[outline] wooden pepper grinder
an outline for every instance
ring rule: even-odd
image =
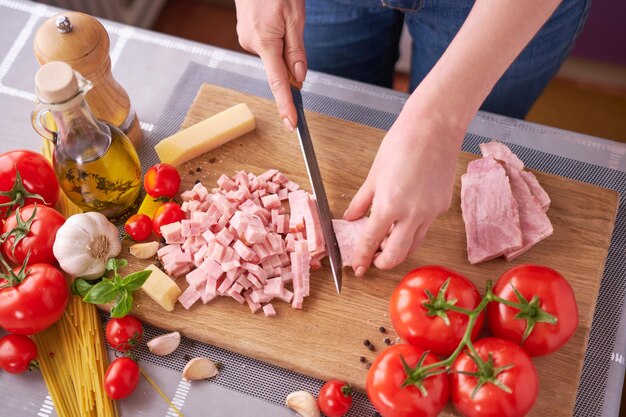
[[[80,73],[93,84],[93,88],[86,94],[86,99],[93,113],[97,118],[120,128],[128,137],[136,149],[140,146],[143,136],[137,116],[131,106],[128,94],[113,77],[111,70],[111,60],[109,55],[110,45],[109,37],[103,25],[92,16],[77,12],[68,12],[52,17],[45,21],[36,33],[33,46],[36,58],[41,65],[54,61],[63,61]]]

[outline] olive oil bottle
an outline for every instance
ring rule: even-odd
[[[84,211],[97,211],[110,218],[123,214],[135,201],[139,194],[141,182],[141,171],[139,159],[132,144],[122,131],[110,124],[96,119],[83,97],[90,87],[90,83],[84,79],[67,64],[60,62],[51,62],[41,67],[36,76],[36,86],[39,103],[32,116],[33,125],[37,132],[54,143],[53,166],[61,188],[69,199]],[[56,126],[56,130],[50,129],[49,125],[41,120],[50,113]]]

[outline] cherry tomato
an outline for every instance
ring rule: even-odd
[[[14,268],[13,273],[20,282],[0,289],[0,327],[12,333],[31,335],[47,329],[59,319],[65,310],[69,297],[69,289],[64,275],[56,268],[48,264],[36,264],[29,266],[25,270],[21,268]],[[6,279],[0,279],[0,286],[8,283]]]
[[[34,342],[25,335],[10,334],[0,338],[0,368],[12,374],[18,374],[37,366],[36,360],[37,354],[37,348]]]
[[[487,308],[487,314],[490,328],[495,336],[506,339],[522,345],[523,349],[532,356],[538,356],[547,355],[560,349],[573,336],[578,324],[578,310],[573,290],[567,280],[556,271],[548,267],[535,265],[520,265],[504,273],[496,283],[493,290],[495,295],[507,300],[520,303],[515,291],[516,289],[529,303],[535,295],[539,298],[538,307],[556,318],[556,324],[551,324],[547,322],[536,322],[533,330],[522,344],[522,339],[527,327],[527,321],[515,317],[521,310],[495,302],[490,303]],[[531,314],[536,316],[537,309],[532,307]]]
[[[409,272],[398,285],[391,296],[390,305],[390,315],[392,323],[398,335],[408,343],[422,348],[440,356],[449,356],[458,346],[467,328],[468,316],[464,314],[452,311],[445,312],[449,325],[445,322],[443,318],[435,314],[438,310],[444,315],[444,311],[437,307],[437,302],[429,302],[428,292],[437,297],[446,281],[450,280],[443,297],[451,303],[455,299],[454,306],[472,310],[480,303],[481,297],[475,285],[465,277],[455,272],[439,266],[424,266]],[[485,315],[481,313],[478,318],[472,332],[472,340],[476,337],[482,325]]]
[[[174,197],[179,190],[181,179],[180,175],[175,167],[166,163],[160,163],[151,167],[146,173],[144,179],[144,187],[148,195],[154,198],[164,197],[170,199]]]
[[[422,348],[410,345],[398,344],[386,349],[376,358],[367,374],[366,387],[368,397],[374,406],[383,417],[435,417],[441,412],[448,400],[449,394],[449,384],[448,377],[444,374],[430,376],[423,380],[423,387],[428,395],[423,395],[419,388],[414,385],[402,386],[407,377],[402,362],[402,357],[410,367],[414,367],[425,352]],[[422,365],[428,365],[438,361],[434,355],[427,353]]]
[[[8,204],[0,207],[0,215],[4,217],[11,212],[15,205],[10,203],[14,201],[18,206],[39,202],[53,207],[58,199],[60,189],[52,166],[41,154],[27,150],[16,150],[0,154],[0,204]],[[21,182],[16,181],[16,170],[20,172]]]
[[[143,241],[149,238],[152,233],[152,221],[148,215],[142,214],[135,214],[128,218],[126,222],[124,227],[125,231],[133,240],[138,241]]]
[[[162,235],[160,231],[161,226],[173,223],[185,219],[185,214],[177,203],[173,202],[167,202],[162,206],[158,208],[154,215],[153,220],[153,230],[157,235],[161,237]]]
[[[106,339],[110,346],[120,351],[125,352],[140,342],[143,334],[143,327],[140,321],[137,318],[127,315],[121,318],[112,318],[107,322],[106,329]]]
[[[352,404],[352,390],[349,384],[343,381],[337,380],[330,380],[324,384],[320,390],[318,397],[318,405],[321,411],[329,417],[342,417],[348,412]]]
[[[139,380],[139,366],[135,361],[127,357],[118,357],[110,364],[105,374],[104,384],[106,392],[110,399],[117,400],[122,399],[131,395],[137,387]]]
[[[463,415],[469,417],[520,417],[526,415],[531,409],[536,401],[538,390],[538,378],[536,370],[528,354],[516,344],[506,340],[495,338],[486,338],[476,342],[474,346],[480,358],[486,362],[492,356],[494,369],[513,365],[508,369],[501,370],[493,377],[496,382],[510,389],[511,393],[507,392],[491,382],[487,382],[483,385],[472,395],[478,383],[478,377],[458,372],[474,373],[478,371],[477,365],[464,350],[452,365],[450,377],[452,401],[456,409]]]
[[[53,253],[53,246],[58,229],[64,224],[65,218],[57,211],[45,205],[35,203],[16,210],[6,221],[2,229],[2,234],[8,237],[3,244],[3,250],[6,258],[15,264],[21,265],[29,254],[28,264],[42,263],[55,264],[56,260]],[[17,216],[19,211],[19,221]]]

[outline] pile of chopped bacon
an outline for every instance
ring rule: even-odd
[[[242,304],[247,302],[253,314],[262,309],[266,316],[274,316],[276,312],[271,302],[276,299],[289,303],[296,309],[302,308],[303,298],[309,295],[309,268],[319,268],[321,259],[326,255],[324,240],[314,198],[276,169],[272,169],[259,176],[241,171],[231,178],[223,174],[217,181],[218,187],[209,191],[199,182],[191,189],[180,194],[187,219],[161,227],[161,232],[167,244],[157,252],[166,272],[173,277],[185,276],[189,285],[179,298],[179,302],[187,309],[200,299],[205,304],[219,296],[230,296]],[[289,204],[289,214],[283,204],[287,199]]]

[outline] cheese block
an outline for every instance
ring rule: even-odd
[[[254,116],[246,104],[241,103],[208,118],[161,141],[154,148],[161,161],[174,165],[179,165],[245,134],[255,129],[255,121]]]
[[[145,293],[167,311],[173,311],[176,302],[182,291],[175,282],[175,281],[154,265],[149,265],[145,270],[153,271],[141,288]]]

